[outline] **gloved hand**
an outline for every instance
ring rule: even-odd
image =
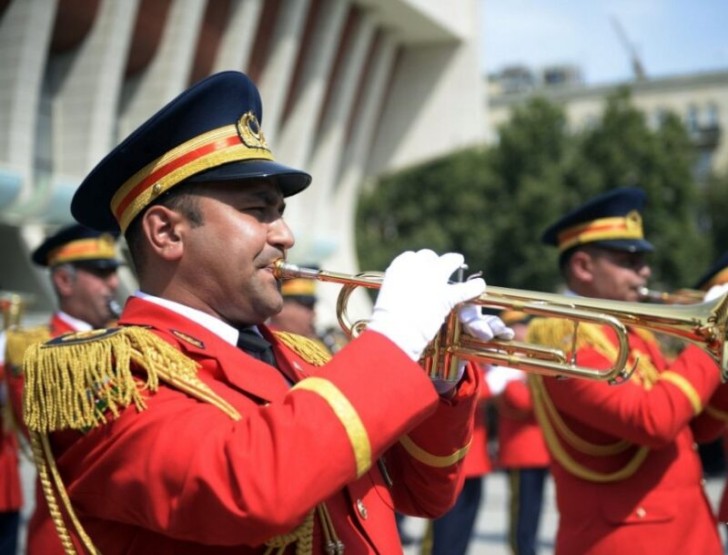
[[[525,372],[513,368],[501,366],[492,366],[486,371],[485,378],[486,382],[492,395],[498,395],[502,393],[508,384],[514,381],[524,381],[526,378]]]
[[[722,284],[714,285],[706,292],[703,299],[705,303],[714,300],[728,292],[728,283],[724,283]]]
[[[458,304],[478,296],[485,291],[485,280],[478,278],[456,283],[448,283],[449,277],[465,262],[462,254],[450,253],[439,256],[432,251],[424,249],[417,252],[407,251],[396,257],[387,269],[367,328],[383,334],[398,346],[414,361],[419,360],[425,348],[439,330],[446,317]]]
[[[492,315],[486,315],[482,314],[481,307],[471,304],[466,304],[460,308],[458,313],[460,322],[463,324],[463,328],[466,332],[475,337],[484,341],[488,341],[494,338],[506,340],[512,340],[515,335],[514,331],[506,325],[499,317]]]
[[[458,311],[458,317],[463,326],[464,331],[478,339],[485,341],[489,341],[494,338],[508,340],[512,340],[515,334],[513,330],[505,325],[503,321],[496,316],[483,314],[480,306],[469,304],[465,304]],[[450,381],[435,379],[433,382],[438,393],[442,395],[449,393],[458,383],[464,373],[466,362],[461,360],[458,367],[458,373],[454,380]]]

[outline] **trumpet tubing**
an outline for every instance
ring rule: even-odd
[[[639,327],[679,338],[696,344],[711,356],[720,367],[723,381],[728,379],[728,353],[726,349],[728,330],[728,293],[710,302],[672,305],[637,303],[580,297],[488,286],[486,293],[468,302],[488,308],[517,310],[535,316],[560,318],[574,321],[575,326],[582,322],[610,326],[618,337],[618,354],[610,369],[599,369],[578,366],[575,362],[575,353],[527,343],[501,340],[483,341],[463,333],[455,310],[451,312],[439,333],[426,349],[421,362],[430,376],[447,380],[454,380],[458,360],[498,364],[540,374],[617,382],[628,376],[630,369],[626,368],[629,355],[627,326]],[[337,316],[342,329],[351,337],[359,333],[366,325],[366,321],[350,322],[346,310],[349,296],[358,287],[377,289],[382,285],[383,273],[367,273],[352,275],[305,268],[279,261],[274,265],[273,274],[280,279],[299,277],[343,285],[337,301]]]

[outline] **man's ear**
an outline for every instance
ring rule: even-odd
[[[589,282],[593,281],[594,263],[592,256],[584,250],[578,250],[572,254],[569,261],[571,275],[580,282]]]
[[[75,275],[67,268],[62,266],[52,270],[51,275],[51,281],[60,298],[64,298],[69,296],[73,293],[75,280]]]
[[[158,257],[168,260],[177,260],[182,256],[184,243],[183,241],[185,221],[184,217],[178,212],[161,205],[155,205],[148,208],[142,216],[142,229],[148,240],[149,247]]]

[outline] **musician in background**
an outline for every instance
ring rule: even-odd
[[[724,383],[718,387],[708,403],[704,411],[696,419],[693,426],[697,441],[704,445],[719,439],[723,441],[724,455],[728,449],[728,384]],[[697,290],[704,291],[706,300],[716,299],[728,291],[728,251],[723,253],[692,287]],[[728,535],[728,485],[725,484],[717,510],[717,517]]]
[[[20,474],[19,443],[15,421],[9,402],[5,375],[6,371],[4,360],[5,356],[6,334],[11,327],[16,327],[20,323],[17,318],[21,312],[19,305],[14,303],[21,303],[21,296],[9,295],[0,298],[0,307],[2,308],[3,326],[0,332],[0,555],[15,555],[17,551],[21,509],[23,504],[23,494]]]
[[[498,448],[496,466],[508,473],[509,500],[508,505],[508,540],[513,555],[535,555],[550,458],[541,429],[534,413],[533,400],[526,373],[516,369],[500,366],[491,366],[486,375],[486,381],[495,398],[498,418]],[[514,332],[516,341],[525,341],[530,318],[528,314],[514,310],[505,310],[499,316]]]
[[[720,371],[714,360],[695,345],[688,345],[669,368],[652,334],[641,328],[628,328],[629,356],[628,366],[635,369],[627,381],[616,386],[600,381],[534,376],[534,405],[552,457],[552,471],[560,516],[555,549],[556,555],[611,555],[615,553],[701,555],[722,555],[717,525],[702,485],[702,469],[690,423],[701,412],[720,382]],[[618,188],[593,198],[563,217],[544,232],[543,242],[559,249],[562,274],[571,294],[617,301],[638,302],[640,290],[651,276],[647,256],[654,248],[643,236],[642,215],[647,198],[639,188]],[[593,368],[609,368],[617,355],[617,333],[611,328],[581,322],[575,339],[577,364]],[[536,318],[529,325],[528,341],[568,350],[574,339],[574,322],[552,318]]]
[[[5,384],[11,409],[12,427],[16,432],[23,429],[22,398],[24,383],[22,372],[23,357],[27,348],[31,345],[68,332],[89,330],[105,326],[115,317],[109,305],[114,300],[119,283],[117,271],[120,262],[116,250],[116,239],[113,235],[92,230],[76,224],[62,228],[48,237],[32,252],[31,259],[37,265],[49,269],[51,283],[56,297],[57,305],[48,325],[29,327],[17,326],[7,330],[5,347],[2,352],[4,360]],[[43,502],[41,498],[35,502]]]

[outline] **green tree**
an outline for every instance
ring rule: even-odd
[[[644,114],[632,105],[629,90],[621,89],[608,98],[603,117],[597,125],[582,134],[579,159],[574,162],[567,175],[567,181],[574,184],[578,183],[592,194],[620,186],[635,186],[644,189],[649,197],[645,215],[645,234],[657,249],[651,258],[654,283],[671,288],[684,287],[694,281],[696,267],[704,267],[710,256],[710,243],[699,231],[698,224],[700,209],[699,189],[692,175],[694,151],[685,128],[676,115],[668,113],[657,130],[648,128]]]
[[[472,271],[482,270],[489,284],[549,292],[561,282],[555,249],[540,244],[540,237],[546,227],[593,195],[615,187],[631,185],[646,189],[649,201],[645,216],[646,236],[657,246],[652,265],[657,283],[668,288],[688,287],[696,278],[696,268],[705,268],[711,255],[710,241],[697,226],[702,201],[691,173],[693,150],[686,132],[676,115],[668,115],[657,130],[650,129],[643,114],[631,104],[629,90],[619,90],[608,99],[602,118],[590,128],[579,133],[569,133],[562,108],[536,97],[515,110],[509,122],[499,129],[499,144],[484,150],[466,150],[380,178],[361,198],[357,219],[357,246],[362,269],[384,269],[395,254],[407,249],[431,248],[439,252],[454,250],[463,253]],[[718,213],[709,213],[711,206],[703,207],[703,222],[725,238],[728,227]],[[728,207],[728,196],[717,185],[710,191]]]

